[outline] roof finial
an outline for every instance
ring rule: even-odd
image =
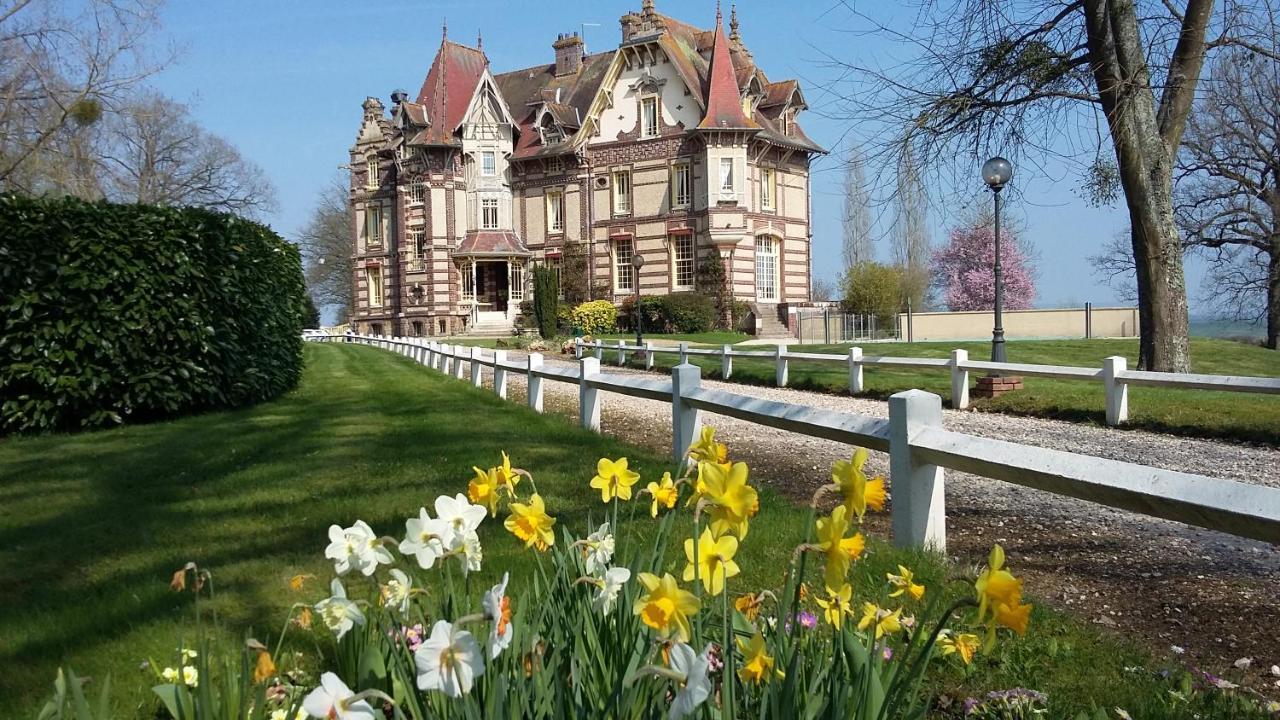
[[[722,23],[722,18],[721,5],[720,0],[717,0],[716,9],[716,21],[718,26]]]
[[[740,42],[739,24],[736,14],[736,4],[731,4],[730,35],[730,39],[736,42]]]
[[[447,39],[447,17],[442,20],[442,41]]]
[[[477,34],[477,49],[482,50],[483,48],[482,31],[478,29]]]

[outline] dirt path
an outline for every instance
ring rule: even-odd
[[[1242,657],[1253,658],[1251,684],[1280,696],[1266,670],[1280,659],[1280,548],[962,473],[946,471],[948,554],[959,563],[982,563],[993,541],[1003,545],[1036,597],[1090,622],[1138,636],[1160,654],[1177,644],[1207,667],[1222,668]],[[1031,418],[944,409],[945,428],[981,436],[1194,473],[1280,487],[1280,450]],[[807,500],[818,485],[828,481],[830,463],[849,454],[850,447],[709,413],[703,417],[738,457],[751,465],[754,481],[771,485],[799,501]],[[670,446],[670,411],[667,403],[603,394],[602,430],[629,442],[666,452]],[[704,386],[763,398],[887,418],[886,402],[800,391],[703,380]],[[545,382],[545,401],[548,411],[577,416],[577,387],[563,383]],[[872,451],[868,464],[871,472],[888,474],[888,455]],[[512,373],[509,398],[525,401],[524,378]],[[881,516],[871,530],[887,537],[887,518]],[[642,371],[604,366],[604,372],[634,374]],[[549,356],[548,363],[568,360]]]

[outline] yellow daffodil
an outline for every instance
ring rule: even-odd
[[[261,650],[257,652],[257,657],[253,674],[253,680],[254,684],[259,684],[274,677],[277,673],[277,668],[272,659],[269,652],[265,650]]]
[[[849,526],[846,506],[841,505],[835,507],[829,517],[818,519],[816,525],[817,542],[815,546],[825,554],[824,580],[829,587],[839,587],[843,584],[851,562],[861,554],[865,547],[865,540],[859,532],[848,538],[843,537]]]
[[[838,628],[842,626],[844,617],[852,614],[853,610],[851,605],[852,587],[847,583],[841,583],[838,590],[827,586],[825,597],[820,597],[815,601],[823,610],[824,619],[833,626]]]
[[[525,543],[526,547],[532,547],[540,551],[546,551],[554,542],[554,533],[552,529],[556,520],[546,513],[544,503],[539,494],[533,493],[528,504],[511,503],[511,514],[504,523],[505,528]]]
[[[314,579],[315,575],[305,574],[298,574],[290,578],[289,585],[290,589],[294,591],[301,591],[308,580]]]
[[[660,482],[649,482],[646,489],[652,498],[651,509],[651,517],[657,518],[661,506],[669,509],[673,508],[678,500],[679,490],[673,481],[670,472],[665,472]]]
[[[661,577],[648,573],[640,573],[637,577],[647,592],[636,600],[633,611],[648,626],[656,631],[664,638],[673,638],[682,642],[688,642],[691,632],[689,618],[700,610],[700,603],[693,593],[681,589],[673,576],[667,573]]]
[[[773,657],[767,654],[767,649],[763,638],[758,629],[749,641],[741,639],[737,640],[738,647],[743,656],[743,663],[738,673],[743,682],[747,682],[759,684],[769,679],[773,675],[783,678],[783,672],[774,670],[775,662]]]
[[[1004,568],[1005,557],[1003,549],[997,543],[990,552],[987,566],[975,581],[975,589],[979,605],[978,621],[989,625],[985,646],[988,650],[994,645],[997,626],[1005,626],[1020,634],[1025,633],[1032,605],[1021,603],[1022,582]]]
[[[741,571],[733,558],[738,547],[738,540],[731,535],[714,536],[709,528],[703,530],[698,542],[695,565],[695,549],[693,539],[687,539],[683,545],[688,563],[684,570],[682,579],[686,582],[699,579],[710,596],[717,596],[724,590],[726,578],[735,576]]]
[[[623,457],[616,461],[602,458],[598,461],[596,475],[590,482],[591,487],[600,490],[602,501],[607,503],[616,497],[621,500],[630,500],[632,496],[632,487],[639,479],[639,474],[629,470],[627,458]]]
[[[758,617],[765,598],[764,593],[750,593],[739,596],[734,602],[734,607],[750,622],[754,622]]]
[[[492,468],[487,471],[473,466],[475,477],[469,482],[467,495],[470,502],[479,505],[483,505],[488,508],[490,515],[495,515],[497,507],[499,486],[497,476],[496,469]]]
[[[492,470],[498,487],[502,490],[507,493],[508,497],[516,497],[515,486],[519,483],[520,477],[511,466],[508,454],[504,451],[501,452],[503,460],[502,464]]]
[[[727,446],[714,440],[716,429],[710,426],[703,426],[699,439],[690,446],[688,453],[689,457],[697,462],[726,463],[728,453]]]
[[[878,477],[868,480],[862,469],[867,457],[867,450],[857,447],[851,460],[839,460],[832,466],[832,481],[838,488],[851,518],[855,516],[861,521],[868,507],[878,512],[883,509],[886,498],[884,478]]]
[[[872,603],[863,602],[863,616],[859,622],[858,629],[863,630],[874,627],[874,637],[879,639],[888,633],[896,633],[902,629],[900,608],[891,612]]]
[[[944,630],[938,635],[937,644],[943,656],[954,654],[958,654],[966,665],[970,664],[980,645],[980,640],[976,635],[965,633],[955,634],[948,630]]]
[[[905,593],[910,594],[915,600],[920,600],[925,593],[925,587],[921,584],[915,583],[913,573],[908,567],[898,565],[899,574],[887,573],[887,578],[890,584],[896,588],[894,592],[890,594],[890,597],[899,597]]]
[[[746,463],[735,463],[730,466],[704,462],[700,467],[700,483],[703,487],[703,499],[710,505],[709,514],[711,521],[710,527],[714,534],[721,535],[730,533],[742,540],[746,537],[749,522],[753,509],[757,507],[758,495],[755,489],[747,485],[749,471]]]

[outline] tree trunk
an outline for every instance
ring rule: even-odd
[[[1266,347],[1273,350],[1280,350],[1280,233],[1275,233],[1272,238],[1269,258],[1266,301],[1267,305],[1267,324]]]

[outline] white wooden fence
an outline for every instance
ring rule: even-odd
[[[1280,489],[972,436],[943,429],[940,396],[915,389],[898,393],[890,397],[888,420],[766,400],[700,387],[700,368],[684,362],[674,368],[670,379],[602,373],[598,356],[579,358],[577,367],[558,368],[544,365],[541,353],[530,353],[522,363],[508,360],[506,351],[442,344],[424,339],[363,336],[309,337],[316,342],[359,343],[397,352],[444,374],[462,378],[469,363],[471,384],[481,388],[485,367],[492,371],[494,391],[505,400],[510,372],[527,376],[528,406],[542,413],[545,379],[579,386],[580,425],[599,433],[601,418],[601,391],[667,402],[672,406],[672,459],[679,464],[700,432],[700,410],[810,436],[889,453],[893,498],[891,509],[894,543],[903,546],[929,546],[945,552],[944,467],[1243,537],[1280,545]]]
[[[1128,370],[1126,358],[1118,356],[1106,357],[1101,368],[1094,368],[970,360],[965,350],[953,350],[949,359],[881,356],[866,356],[861,347],[851,347],[847,354],[791,352],[785,344],[768,351],[740,350],[728,344],[718,348],[690,348],[686,342],[675,347],[627,344],[624,339],[608,345],[602,340],[584,342],[579,339],[574,342],[579,359],[587,350],[594,350],[596,358],[603,359],[606,352],[616,353],[617,365],[624,365],[629,354],[643,355],[646,369],[653,369],[655,353],[677,354],[682,364],[692,355],[720,359],[722,379],[731,378],[733,358],[771,359],[775,365],[775,382],[778,387],[787,386],[790,360],[838,363],[848,366],[849,392],[856,394],[864,390],[863,367],[872,366],[948,370],[951,376],[951,407],[964,410],[969,404],[969,371],[994,372],[1009,375],[1101,381],[1105,391],[1106,423],[1114,427],[1128,421],[1128,389],[1129,385],[1271,394],[1280,394],[1280,378],[1171,373]]]

